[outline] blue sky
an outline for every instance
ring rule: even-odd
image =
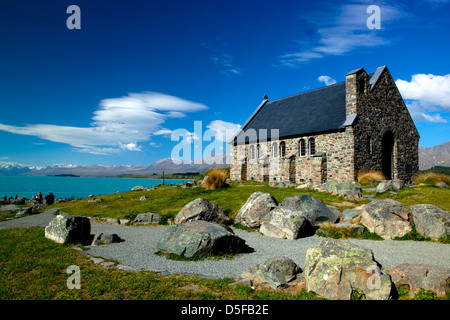
[[[0,161],[37,165],[64,164],[133,164],[144,165],[172,156],[178,141],[172,141],[172,132],[183,132],[193,144],[191,158],[202,154],[193,147],[203,141],[198,150],[203,150],[209,143],[200,136],[209,130],[225,150],[225,132],[233,131],[245,122],[266,94],[272,100],[345,80],[347,71],[362,67],[370,74],[383,64],[388,66],[408,106],[421,136],[420,145],[433,146],[450,140],[450,1],[441,0],[385,1],[261,1],[235,0],[145,1],[64,0],[24,1],[3,0],[0,5]],[[66,24],[74,12],[65,12],[71,4],[80,7],[80,29],[69,29]],[[380,7],[380,29],[368,29],[367,22],[373,13],[366,10],[371,4]]]

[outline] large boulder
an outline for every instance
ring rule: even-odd
[[[54,241],[58,243],[76,243],[87,244],[91,239],[90,230],[91,232],[90,220],[86,217],[61,213],[54,218],[45,228],[45,237]]]
[[[213,204],[204,198],[198,198],[186,204],[182,210],[178,214],[175,218],[174,222],[177,224],[183,223],[189,221],[197,220],[201,220],[223,224],[230,224],[231,220],[223,211],[217,204]]]
[[[387,199],[385,200],[377,200],[365,205],[361,209],[361,222],[368,228],[370,232],[374,232],[381,236],[384,240],[391,240],[397,237],[401,237],[403,236],[412,230],[412,224],[409,211],[401,203],[391,199]]]
[[[313,226],[317,226],[323,222],[330,222],[335,223],[340,220],[340,215],[332,210],[320,200],[308,194],[303,195],[295,196],[285,198],[281,204],[281,206],[289,207],[302,213],[302,214]]]
[[[390,275],[397,290],[401,288],[408,290],[410,298],[414,298],[414,296],[419,290],[421,288],[435,292],[438,297],[443,297],[450,293],[450,268],[433,266],[424,264],[410,264],[406,263],[387,268],[386,270]]]
[[[277,256],[279,257],[270,258],[260,264],[251,267],[243,272],[241,276],[242,278],[251,280],[254,287],[263,288],[267,285],[273,289],[277,289],[284,286],[288,283],[295,279],[297,274],[301,272],[301,268],[291,259],[283,256]]]
[[[309,236],[314,234],[314,229],[311,224],[301,212],[288,207],[281,206],[274,209],[271,212],[270,220],[262,223],[260,230],[260,232],[266,236],[293,240],[302,237]]]
[[[324,239],[318,247],[308,249],[305,262],[305,270],[306,286],[308,291],[312,291],[328,299],[337,300],[351,300],[352,290],[362,291],[368,300],[388,300],[390,296],[392,284],[389,275],[381,274],[380,270],[376,261],[374,260],[372,251],[340,240],[330,239]]]
[[[267,193],[258,192],[254,192],[248,199],[244,205],[241,208],[237,214],[235,220],[243,224],[244,226],[252,228],[256,228],[260,227],[263,222],[270,220],[270,213],[272,209],[278,206],[278,202],[276,200],[271,194]]]
[[[443,237],[448,237],[450,234],[450,214],[438,207],[434,205],[428,204],[417,204],[419,205],[414,205],[410,208],[413,220],[416,230],[424,236],[430,238],[434,240],[438,240]]]
[[[245,241],[239,237],[228,227],[224,225],[200,220],[196,220],[167,227],[157,245],[158,249],[167,253],[172,253],[189,258],[196,257],[201,257],[213,254],[228,253],[237,253],[242,252],[245,247]]]

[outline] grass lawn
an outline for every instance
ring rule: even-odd
[[[58,244],[44,237],[44,227],[37,228],[0,230],[0,300],[20,299],[25,300],[47,300],[52,299],[89,300],[93,299],[134,300],[146,299],[151,300],[247,300],[277,300],[294,299],[309,300],[318,299],[314,293],[303,291],[298,294],[290,294],[266,290],[254,291],[245,286],[229,286],[234,280],[229,278],[219,279],[205,279],[184,275],[175,275],[163,276],[157,273],[148,271],[132,272],[96,265],[88,259],[71,248],[71,246]],[[66,272],[67,268],[73,264],[81,268],[81,289],[67,289],[67,281],[69,276]]]
[[[252,193],[259,191],[266,193],[271,193],[280,204],[284,198],[297,195],[305,194],[309,194],[321,200],[326,204],[338,206],[341,211],[348,208],[352,208],[369,202],[368,200],[358,201],[345,200],[340,196],[323,193],[314,190],[310,190],[289,188],[284,189],[275,187],[270,187],[266,184],[258,183],[244,183],[227,188],[212,190],[207,190],[202,187],[182,188],[179,186],[163,186],[151,191],[131,191],[119,194],[106,195],[96,196],[104,201],[98,202],[88,202],[89,199],[80,200],[71,202],[59,203],[52,206],[61,207],[63,212],[70,214],[86,216],[133,219],[137,214],[147,212],[159,214],[173,218],[185,205],[191,201],[201,197],[208,199],[210,202],[218,204],[224,211],[229,216],[233,218]],[[144,194],[148,200],[140,202],[140,199]]]
[[[96,265],[84,256],[78,253],[69,246],[58,244],[44,237],[44,228],[38,228],[0,230],[0,300],[17,299],[103,299],[126,300],[147,299],[151,300],[194,299],[246,300],[319,299],[314,293],[303,290],[298,294],[261,290],[254,291],[246,286],[228,286],[235,280],[229,279],[205,279],[184,275],[173,275],[165,276],[149,271],[131,272]],[[87,216],[133,219],[138,213],[151,212],[172,218],[189,202],[199,197],[203,197],[220,206],[226,214],[233,218],[252,193],[256,191],[271,193],[279,203],[286,197],[304,194],[309,194],[320,199],[327,204],[336,206],[340,211],[367,203],[370,200],[356,201],[348,200],[336,195],[310,190],[289,188],[285,189],[269,187],[266,183],[245,183],[239,185],[235,183],[229,188],[208,191],[201,187],[187,188],[164,186],[151,191],[132,191],[119,194],[96,196],[104,201],[89,203],[87,199],[55,204],[54,207],[61,207],[65,213]],[[380,199],[391,198],[399,201],[409,208],[412,204],[429,203],[437,205],[445,210],[450,210],[449,189],[426,186],[413,188],[406,188],[394,195],[388,192],[375,196]],[[81,270],[81,289],[68,290],[66,283],[69,276],[66,271],[70,265],[78,265]],[[144,195],[148,198],[144,201],[138,200]],[[5,212],[3,216],[10,216],[10,212]]]

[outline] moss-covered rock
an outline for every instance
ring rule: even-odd
[[[374,259],[372,251],[340,240],[326,239],[317,247],[308,249],[306,256],[305,267],[305,273],[306,283],[308,291],[312,291],[326,298],[336,300],[350,300],[353,289],[362,291],[367,299],[376,300],[385,300],[389,299],[392,285],[390,276],[381,273],[377,263]]]

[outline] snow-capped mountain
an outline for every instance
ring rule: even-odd
[[[200,161],[192,163],[179,163],[169,158],[161,159],[147,166],[131,165],[113,165],[109,166],[96,164],[97,165],[54,165],[42,167],[26,165],[9,162],[4,162],[0,161],[0,175],[32,175],[36,176],[57,175],[99,176],[137,175],[161,174],[164,170],[165,173],[203,172],[213,168],[221,168],[229,166],[229,153],[221,153],[206,157]]]

